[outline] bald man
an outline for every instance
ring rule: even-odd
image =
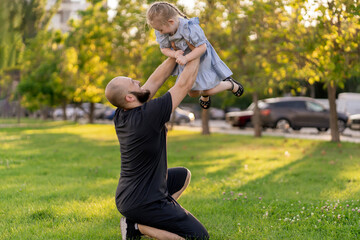
[[[166,129],[165,123],[169,121],[171,114],[184,98],[193,85],[197,74],[199,63],[198,59],[188,63],[174,86],[164,95],[155,99],[151,99],[170,75],[176,64],[175,59],[169,58],[160,65],[142,87],[139,81],[126,77],[117,77],[111,80],[105,90],[105,95],[111,104],[117,107],[114,118],[115,127],[120,145],[121,159],[121,172],[116,194],[116,204],[120,213],[124,216],[121,220],[122,239],[139,239],[143,235],[158,239],[208,239],[209,236],[205,228],[194,216],[179,205],[177,200],[190,182],[190,171],[185,168],[167,168]]]

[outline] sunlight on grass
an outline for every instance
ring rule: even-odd
[[[69,201],[61,206],[56,207],[55,211],[58,215],[70,217],[68,216],[80,216],[84,219],[91,218],[104,218],[112,214],[117,211],[116,207],[114,204],[114,197],[109,197],[104,199],[92,197],[86,201]]]
[[[358,144],[347,143],[335,144],[318,141],[288,139],[273,137],[254,138],[250,136],[215,134],[208,136],[186,131],[168,131],[168,167],[185,166],[192,172],[191,183],[178,202],[191,212],[206,226],[212,239],[358,239],[360,216],[360,188],[358,183],[360,179],[360,149]],[[120,239],[119,223],[120,215],[116,209],[114,197],[120,171],[120,156],[118,143],[113,125],[84,125],[64,123],[52,123],[34,122],[24,126],[9,127],[0,129],[0,200],[2,204],[0,211],[0,239]]]
[[[49,133],[47,134],[54,133],[62,133],[60,134],[66,133],[73,134],[89,140],[95,140],[101,143],[101,141],[109,141],[117,140],[115,132],[114,127],[113,125],[76,125],[76,127],[69,125],[71,126],[64,126],[55,128],[47,129],[37,129],[24,131],[24,134],[40,134]]]

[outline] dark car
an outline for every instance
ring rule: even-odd
[[[320,131],[327,131],[329,128],[329,119],[330,115],[328,110],[320,103],[311,98],[303,97],[284,97],[280,98],[275,98],[260,100],[258,104],[260,111],[262,126],[265,128],[278,128],[283,130],[287,130],[291,128],[295,130],[299,130],[304,127],[316,128]],[[245,127],[246,126],[251,126],[251,120],[253,113],[254,104],[252,103],[246,111],[235,112],[226,114],[226,120],[233,126]],[[338,126],[340,133],[345,130],[348,117],[342,113],[338,113]]]
[[[261,118],[263,127],[279,128],[285,130],[291,128],[295,130],[299,130],[304,127],[316,128],[320,131],[326,131],[329,129],[330,123],[329,119],[330,115],[329,111],[322,105],[314,99],[306,97],[285,97],[281,98],[276,98],[261,100],[264,104],[261,108]],[[345,130],[348,119],[347,115],[338,112],[338,126],[340,133]]]

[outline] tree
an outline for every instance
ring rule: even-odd
[[[57,0],[54,6],[49,11],[46,10],[46,0],[30,0],[26,1],[16,0],[5,0],[0,2],[0,18],[4,24],[1,25],[0,42],[0,46],[2,50],[0,54],[0,72],[7,73],[11,78],[15,86],[18,84],[21,78],[21,68],[23,56],[23,53],[28,40],[35,37],[39,31],[46,28],[53,14],[54,14],[62,1]],[[17,116],[21,116],[19,112]]]
[[[35,110],[40,109],[45,110],[49,107],[55,106],[62,102],[63,98],[64,98],[62,89],[66,87],[59,78],[61,55],[61,50],[58,48],[62,41],[59,32],[47,31],[42,31],[34,39],[29,42],[25,55],[23,67],[23,78],[18,87],[19,92],[23,97],[22,101],[24,106],[30,110]],[[44,119],[48,116],[44,111]]]
[[[78,21],[72,20],[71,25],[72,28],[65,45],[68,49],[72,49],[73,54],[77,56],[76,77],[72,77],[75,88],[72,100],[76,103],[90,102],[89,109],[84,109],[88,115],[90,124],[94,122],[94,117],[95,103],[103,101],[104,97],[104,86],[107,79],[108,63],[111,59],[112,50],[111,45],[113,37],[113,30],[108,21],[107,9],[102,2],[97,1],[97,2],[91,4],[88,9],[80,12],[81,19]]]
[[[284,39],[284,27],[288,20],[287,14],[284,10],[284,6],[281,1],[274,2],[259,0],[245,3],[238,5],[230,1],[227,3],[230,4],[228,17],[230,33],[229,39],[232,52],[231,60],[233,63],[233,69],[236,69],[235,74],[241,76],[241,80],[246,83],[245,88],[246,91],[252,93],[253,99],[255,106],[253,120],[254,130],[254,134],[257,138],[261,136],[261,132],[260,111],[257,104],[260,94],[264,92],[272,93],[273,88],[280,85],[282,80],[286,78],[286,74],[288,70],[288,58],[282,52],[280,47]]]
[[[314,1],[316,8],[315,12],[306,2],[294,3],[302,14],[297,14],[296,29],[302,29],[308,33],[298,42],[297,56],[301,57],[301,71],[311,84],[317,81],[323,81],[327,88],[330,110],[331,141],[336,142],[340,141],[338,126],[338,121],[336,107],[336,87],[338,86],[343,88],[344,82],[352,76],[358,76],[360,72],[360,48],[359,44],[360,36],[360,30],[359,17],[355,10],[359,6],[354,5],[354,1],[348,0],[338,1],[340,0],[326,1]]]

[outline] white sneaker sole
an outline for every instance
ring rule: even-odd
[[[121,230],[122,240],[126,240],[126,235],[127,227],[126,218],[124,217],[122,217],[120,221],[120,226]]]

